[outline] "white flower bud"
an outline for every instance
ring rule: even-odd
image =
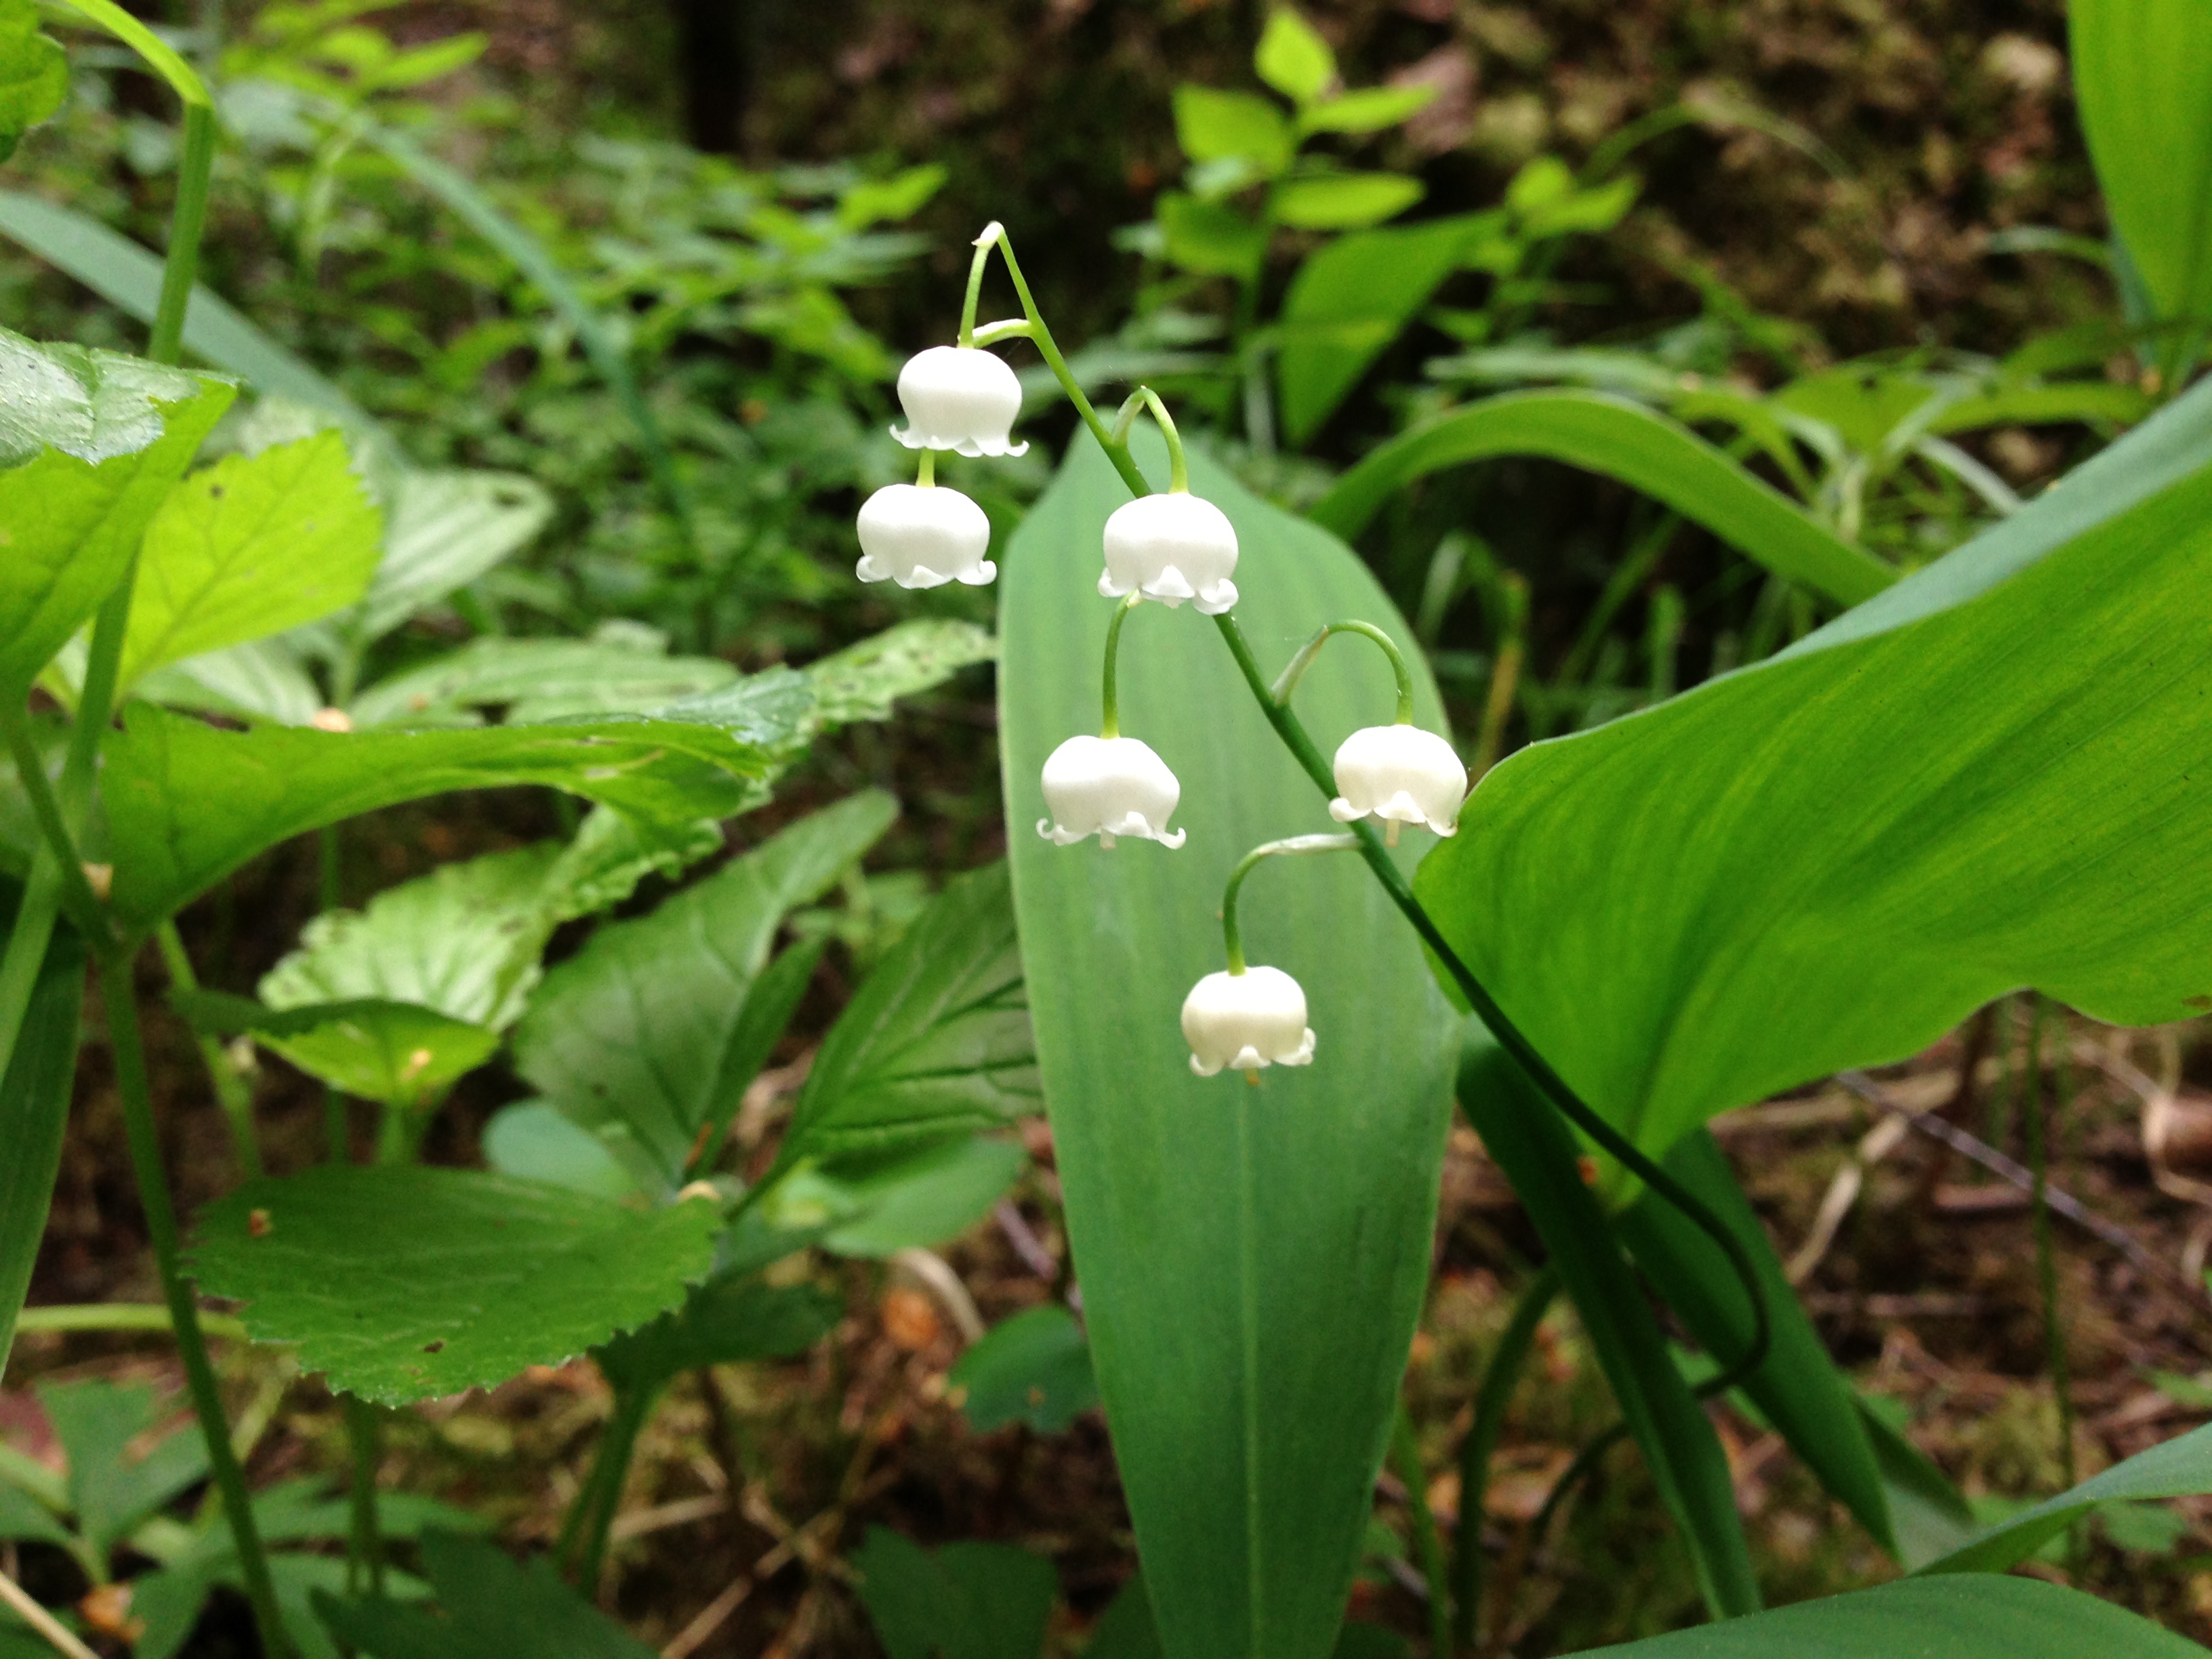
[[[1468,769],[1447,739],[1409,724],[1361,728],[1345,740],[1334,755],[1334,773],[1340,796],[1330,803],[1331,815],[1343,823],[1372,814],[1395,823],[1422,825],[1443,836],[1455,833],[1456,816],[1468,794]]]
[[[1290,975],[1272,967],[1258,966],[1239,974],[1216,972],[1206,975],[1190,990],[1181,1012],[1182,1030],[1192,1049],[1191,1066],[1197,1074],[1209,1077],[1226,1069],[1252,1073],[1271,1065],[1304,1066],[1312,1061],[1316,1037],[1307,1024],[1307,1005],[1303,989]]]
[[[884,487],[872,495],[859,511],[857,530],[863,553],[856,569],[860,579],[869,583],[890,580],[907,588],[929,588],[956,580],[970,586],[988,585],[995,578],[996,565],[986,558],[992,528],[983,510],[969,497],[950,488],[900,483]]]
[[[1166,821],[1179,802],[1180,785],[1170,769],[1146,743],[1129,738],[1105,738],[1085,735],[1071,738],[1056,748],[1042,767],[1042,789],[1051,817],[1037,821],[1038,833],[1064,848],[1097,832],[1103,847],[1112,848],[1117,836],[1127,836],[1155,840],[1171,849],[1182,846],[1186,832],[1166,830]]]
[[[1105,569],[1098,583],[1101,595],[1117,599],[1135,591],[1174,607],[1194,599],[1196,609],[1206,615],[1221,615],[1235,605],[1239,593],[1231,578],[1239,556],[1237,537],[1229,518],[1214,504],[1183,491],[1139,496],[1115,511],[1103,530]]]
[[[1014,371],[994,353],[975,347],[939,346],[926,349],[910,359],[901,371],[896,390],[909,425],[905,430],[892,428],[892,435],[908,448],[952,451],[969,456],[1020,456],[1029,446],[1009,442],[1010,428],[1022,409],[1022,392]]]

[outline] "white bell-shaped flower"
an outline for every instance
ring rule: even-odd
[[[1343,823],[1372,814],[1389,822],[1424,826],[1443,836],[1455,833],[1456,816],[1468,793],[1467,769],[1448,739],[1410,724],[1361,728],[1345,740],[1334,756],[1334,774],[1340,795],[1329,804],[1332,816]]]
[[[856,530],[864,553],[857,564],[858,578],[866,582],[892,580],[907,588],[929,588],[956,580],[969,586],[988,585],[995,577],[996,565],[986,558],[992,528],[986,514],[973,500],[950,488],[899,483],[880,488],[860,507]]]
[[[1204,615],[1222,615],[1236,604],[1239,593],[1231,578],[1239,553],[1237,534],[1228,517],[1215,504],[1182,490],[1141,496],[1115,510],[1103,530],[1105,568],[1099,583],[1100,594],[1118,599],[1134,592],[1175,607],[1189,599]]]
[[[1307,1005],[1303,989],[1291,975],[1273,967],[1257,966],[1240,973],[1216,972],[1205,975],[1188,994],[1181,1013],[1182,1030],[1192,1050],[1191,1068],[1200,1076],[1213,1076],[1225,1068],[1250,1073],[1271,1065],[1303,1066],[1312,1061],[1316,1037],[1307,1024]]]
[[[909,448],[956,452],[967,456],[1020,456],[1029,446],[1010,442],[1010,428],[1022,410],[1022,392],[1013,370],[994,354],[976,347],[943,346],[929,348],[908,360],[900,373],[896,391],[909,425],[904,429],[892,428],[892,436]]]
[[[1037,821],[1037,832],[1063,848],[1097,833],[1102,847],[1112,848],[1119,836],[1152,839],[1171,849],[1182,846],[1186,832],[1165,827],[1179,800],[1180,785],[1171,770],[1150,746],[1133,738],[1081,736],[1070,738],[1056,748],[1042,767],[1042,789],[1051,817]]]

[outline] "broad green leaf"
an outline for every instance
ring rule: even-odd
[[[840,1161],[828,1175],[854,1210],[826,1232],[821,1243],[834,1254],[885,1259],[907,1248],[937,1246],[963,1233],[981,1220],[1018,1177],[1028,1160],[1020,1143],[1007,1139],[973,1136],[922,1151],[869,1159]]]
[[[1272,177],[1288,166],[1297,144],[1290,123],[1276,105],[1258,95],[1216,90],[1193,83],[1177,86],[1172,97],[1177,140],[1186,156],[1196,162],[1240,161],[1249,162],[1260,177]]]
[[[69,81],[66,55],[60,44],[40,32],[40,15],[33,0],[0,0],[0,162],[11,156],[24,133],[55,115],[67,97]]]
[[[1828,1488],[1893,1557],[1902,1554],[1880,1466],[1855,1396],[1820,1340],[1717,1144],[1702,1129],[1677,1142],[1666,1161],[1668,1170],[1726,1224],[1758,1270],[1771,1331],[1768,1359],[1743,1385],[1743,1391]],[[1658,1294],[1710,1353],[1733,1357],[1748,1346],[1753,1331],[1752,1310],[1726,1255],[1690,1218],[1667,1201],[1649,1191],[1613,1218],[1621,1237]]]
[[[1459,1073],[1457,1097],[1468,1119],[1510,1181],[1558,1271],[1662,1500],[1680,1531],[1708,1608],[1715,1618],[1737,1618],[1759,1607],[1759,1589],[1735,1507],[1728,1461],[1705,1413],[1678,1368],[1603,1207],[1583,1178],[1573,1133],[1518,1066],[1475,1019],[1468,1020]]]
[[[0,1540],[61,1544],[66,1545],[73,1536],[54,1513],[14,1486],[0,1481]]]
[[[481,1138],[485,1162],[497,1173],[526,1180],[540,1182],[603,1198],[622,1199],[638,1189],[635,1177],[602,1139],[544,1101],[532,1100],[505,1106],[489,1121]]]
[[[1462,216],[1405,228],[1374,230],[1344,237],[1319,250],[1301,266],[1285,296],[1278,330],[1277,370],[1285,432],[1292,444],[1303,445],[1313,436],[1377,357],[1401,333],[1456,265],[1474,221]]]
[[[0,1083],[0,1144],[9,1151],[0,1161],[0,1371],[4,1370],[20,1308],[27,1293],[45,1229],[59,1164],[76,1069],[80,1008],[86,969],[85,951],[74,930],[63,923],[52,933],[15,1049]],[[0,913],[12,928],[21,890],[15,882],[0,881]]]
[[[132,1646],[133,1659],[170,1659],[191,1635],[210,1595],[221,1585],[243,1593],[245,1578],[234,1553],[217,1549],[131,1580],[131,1615],[145,1628]],[[340,1651],[317,1618],[316,1595],[332,1595],[345,1589],[349,1568],[342,1557],[284,1551],[269,1555],[268,1565],[280,1612],[300,1659],[341,1659]],[[385,1594],[397,1601],[419,1601],[428,1595],[428,1585],[387,1565],[384,1572]],[[380,1526],[392,1499],[380,1504]]]
[[[2206,1426],[2149,1449],[2008,1521],[1921,1569],[1924,1573],[2001,1572],[2025,1559],[2087,1514],[2106,1504],[2197,1496],[2212,1492],[2212,1426]]]
[[[491,637],[473,641],[427,665],[379,682],[356,698],[349,710],[356,727],[447,724],[468,709],[505,707],[509,722],[542,721],[605,712],[643,712],[728,686],[738,678],[736,668],[717,658],[667,657],[658,648],[601,641]]]
[[[896,815],[895,801],[870,790],[794,823],[750,854],[672,896],[646,915],[601,927],[577,954],[546,975],[516,1033],[516,1066],[547,1100],[605,1140],[651,1188],[675,1191],[705,1125],[732,1114],[780,1029],[747,1014],[786,913],[820,895],[878,839]]]
[[[1007,868],[997,865],[955,878],[865,981],[823,1044],[796,1105],[779,1155],[780,1164],[904,1146],[998,1126],[1037,1106],[1038,1085]]]
[[[549,842],[449,865],[378,894],[362,910],[332,909],[316,915],[302,931],[301,947],[286,956],[259,981],[259,995],[272,1009],[287,1010],[368,1000],[412,1005],[471,1026],[501,1031],[520,1018],[539,975],[538,958],[562,914],[549,903],[548,878],[563,850]]]
[[[1097,1404],[1097,1389],[1086,1339],[1072,1315],[1063,1306],[1052,1303],[1012,1316],[991,1329],[955,1364],[948,1379],[973,1430],[985,1433],[1017,1420],[1045,1433],[1062,1433],[1083,1412]]]
[[[164,263],[161,258],[82,213],[26,193],[0,191],[0,232],[78,281],[142,324],[150,325],[157,313]],[[331,381],[202,284],[194,286],[182,335],[187,351],[265,393],[331,412],[359,440],[376,441],[378,423]]]
[[[118,682],[125,689],[152,667],[278,633],[351,604],[366,591],[380,553],[381,518],[354,474],[343,437],[330,430],[251,455],[233,454],[186,479],[171,493],[146,530]]]
[[[664,1313],[708,1271],[721,1218],[717,1205],[697,1200],[643,1212],[548,1186],[471,1171],[410,1166],[323,1166],[289,1178],[253,1181],[202,1212],[191,1254],[194,1275],[207,1291],[245,1303],[244,1319],[255,1340],[296,1345],[303,1367],[327,1373],[331,1388],[391,1406],[500,1382],[532,1364],[558,1364]]]
[[[2114,230],[2162,319],[2212,319],[2212,12],[2195,0],[2071,0],[2069,9],[2073,85],[2083,127]]]
[[[1937,1580],[1912,1579],[1587,1653],[1594,1659],[2081,1659],[2088,1654],[2125,1656],[2127,1659],[2201,1659],[2206,1650],[2135,1615],[2088,1595],[2025,1577],[1973,1577]]]
[[[672,878],[725,848],[720,823],[710,817],[684,821],[646,821],[629,817],[603,805],[586,815],[577,833],[548,871],[540,896],[543,908],[563,921],[603,912],[626,899],[648,874]]]
[[[799,676],[772,672],[653,714],[463,730],[334,733],[281,726],[228,732],[143,704],[131,708],[122,733],[109,741],[104,793],[117,868],[112,902],[128,925],[151,926],[260,851],[289,836],[384,806],[455,790],[542,783],[674,828],[745,811],[766,797],[766,782],[792,755],[811,714],[811,698]]]
[[[787,1358],[805,1352],[836,1325],[844,1311],[841,1298],[813,1285],[770,1285],[754,1271],[722,1272],[693,1290],[682,1307],[598,1350],[594,1355],[612,1384],[624,1389],[655,1389],[681,1373],[712,1365]]]
[[[1013,1546],[957,1542],[930,1552],[886,1528],[874,1526],[851,1559],[860,1575],[859,1595],[889,1659],[1038,1659],[1057,1596],[1057,1577],[1049,1561]]]
[[[1357,536],[1392,495],[1429,472],[1507,454],[1544,456],[1620,480],[1662,501],[1768,568],[1841,604],[1856,604],[1881,591],[1896,579],[1890,566],[1841,540],[1769,485],[1678,423],[1626,399],[1588,392],[1508,393],[1450,412],[1378,447],[1342,477],[1310,512],[1315,521],[1346,537]]]
[[[33,678],[106,599],[127,570],[144,529],[234,395],[228,385],[129,357],[67,346],[43,348],[0,329],[0,696],[20,702]]]
[[[326,706],[325,698],[296,651],[285,640],[272,638],[250,641],[155,669],[137,683],[137,696],[167,706],[218,714],[244,722],[305,726]]]
[[[817,721],[825,729],[860,721],[889,719],[896,700],[934,689],[971,665],[996,659],[998,642],[988,631],[971,623],[927,617],[902,623],[808,665],[804,671],[814,690]]]
[[[1230,207],[1179,192],[1164,191],[1156,199],[1155,210],[1162,232],[1165,255],[1171,263],[1196,275],[1231,276],[1244,283],[1255,280],[1267,252],[1267,228]]]
[[[398,1107],[418,1107],[440,1098],[461,1077],[486,1062],[498,1048],[496,1032],[411,1002],[378,999],[349,999],[272,1007],[250,999],[198,990],[173,994],[172,1003],[195,1029],[209,1035],[250,1034],[264,1047],[349,1095]]]
[[[1163,1659],[1164,1653],[1140,1571],[1132,1575],[1101,1617],[1085,1650],[1085,1659]]]
[[[1648,1149],[1661,1151],[1715,1113],[1832,1071],[1914,1054],[1977,1006],[2025,984],[2115,1024],[2186,1018],[2212,985],[2200,927],[2212,825],[2196,793],[2212,729],[2212,670],[2194,621],[2212,555],[2212,386],[2180,401],[2002,525],[1767,663],[1717,680],[1633,719],[1520,752],[1490,774],[1415,885],[1449,939],[1570,1083]]]
[[[182,1400],[160,1401],[149,1384],[94,1380],[40,1386],[38,1398],[68,1460],[68,1497],[79,1530],[97,1557],[102,1557],[138,1523],[208,1474],[205,1443],[190,1419],[177,1425]],[[171,1431],[156,1436],[166,1423]]]
[[[1297,11],[1285,5],[1273,9],[1255,51],[1254,64],[1257,75],[1269,86],[1301,105],[1317,100],[1336,77],[1337,67],[1334,52]]]
[[[1185,847],[1055,848],[1037,836],[1042,761],[1066,737],[1098,727],[1097,665],[1112,606],[1097,598],[1092,550],[1127,490],[1086,441],[1030,513],[1003,565],[1000,713],[1012,878],[1032,1019],[1094,1358],[1163,1638],[1173,1659],[1323,1659],[1336,1637],[1426,1276],[1446,1109],[1450,1026],[1407,926],[1357,859],[1289,860],[1261,870],[1243,890],[1244,932],[1255,959],[1291,972],[1305,989],[1319,1049],[1310,1067],[1270,1069],[1255,1090],[1235,1077],[1195,1078],[1176,1020],[1187,988],[1223,963],[1218,913],[1230,867],[1257,842],[1328,825],[1324,800],[1273,734],[1209,619],[1148,605],[1130,616],[1121,640],[1121,726],[1155,747],[1181,781]],[[1229,514],[1241,540],[1237,617],[1269,674],[1326,618],[1364,617],[1410,645],[1412,634],[1362,563],[1327,534],[1257,499],[1202,453],[1192,455],[1192,488]],[[1301,684],[1297,704],[1322,753],[1390,710],[1390,678],[1376,653],[1328,650]],[[1426,674],[1415,667],[1419,719],[1444,724]],[[1139,439],[1149,477],[1165,478],[1164,447]]]
[[[528,543],[551,517],[551,501],[541,486],[519,475],[479,471],[408,471],[398,479],[388,511],[384,555],[366,597],[343,621],[349,630],[368,639],[380,636],[482,574]]]
[[[1289,179],[1277,187],[1271,204],[1276,221],[1292,228],[1316,230],[1358,229],[1378,224],[1416,204],[1425,192],[1420,179],[1407,175],[1375,172],[1370,173],[1311,174]]]
[[[1938,395],[1938,387],[1926,376],[1860,363],[1848,364],[1801,377],[1774,392],[1768,400],[1773,406],[1814,419],[1835,428],[1852,448],[1864,453],[1877,450],[1890,434]]]
[[[343,1642],[374,1659],[519,1659],[520,1655],[564,1659],[653,1659],[653,1653],[563,1583],[550,1560],[542,1557],[520,1565],[495,1543],[453,1533],[432,1531],[422,1541],[422,1565],[442,1617],[389,1598],[343,1600],[327,1592],[314,1596],[313,1606],[323,1621]]]
[[[1297,126],[1301,132],[1329,131],[1365,135],[1400,125],[1427,106],[1440,91],[1434,83],[1402,86],[1362,88],[1307,105],[1298,112]]]

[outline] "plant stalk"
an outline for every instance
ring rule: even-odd
[[[1543,1320],[1562,1286],[1556,1268],[1547,1267],[1527,1285],[1484,1372],[1476,1396],[1473,1420],[1460,1449],[1461,1492],[1454,1581],[1455,1620],[1453,1633],[1459,1648],[1472,1649],[1480,1638],[1480,1613],[1486,1564],[1481,1534],[1489,1467],[1503,1431],[1506,1413]]]
[[[234,1154],[242,1174],[248,1179],[258,1179],[264,1172],[253,1114],[253,1092],[251,1084],[230,1062],[219,1039],[204,1033],[196,1033],[197,1045],[215,1094],[228,1125]],[[154,935],[173,988],[190,993],[199,984],[173,918],[160,924]]]
[[[614,1411],[603,1434],[590,1477],[578,1496],[565,1522],[557,1555],[565,1555],[575,1549],[575,1586],[589,1599],[596,1600],[596,1588],[603,1570],[608,1542],[638,1438],[649,1415],[658,1390],[647,1387],[617,1391]]]
[[[184,1274],[178,1225],[168,1192],[137,1017],[130,949],[110,946],[99,953],[99,972],[131,1159],[164,1295],[187,1382],[264,1652],[272,1656],[291,1653],[240,1462],[233,1448],[221,1395],[203,1334],[192,1288]]]
[[[1430,1633],[1430,1651],[1435,1659],[1449,1659],[1452,1650],[1452,1597],[1441,1540],[1427,1494],[1426,1479],[1417,1435],[1410,1417],[1401,1401],[1392,1431],[1391,1458],[1397,1476],[1406,1488],[1415,1544],[1428,1590],[1426,1607]]]
[[[385,1561],[380,1521],[376,1480],[380,1455],[380,1423],[374,1406],[350,1394],[342,1397],[352,1468],[349,1496],[347,1580],[349,1595],[360,1595],[364,1583],[370,1595],[382,1595],[385,1584]]]
[[[2040,1051],[2045,1000],[2038,994],[2030,993],[2031,1013],[2021,1094],[2026,1146],[2032,1179],[2031,1195],[2032,1219],[2048,1364],[2057,1411],[2062,1490],[2078,1484],[2074,1439],[2075,1415],[2070,1388],[2070,1369],[2061,1310],[2047,1181],[2046,1137],[2040,1085]]]

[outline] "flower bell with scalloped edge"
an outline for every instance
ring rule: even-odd
[[[1184,490],[1139,496],[1120,507],[1108,519],[1103,538],[1105,568],[1097,586],[1102,596],[1118,598],[1134,592],[1176,608],[1189,599],[1203,615],[1221,615],[1236,605],[1239,592],[1231,578],[1238,560],[1238,543],[1231,521],[1216,505]]]
[[[1332,816],[1343,823],[1373,814],[1391,824],[1418,824],[1446,837],[1455,832],[1457,815],[1468,793],[1467,768],[1449,741],[1441,736],[1408,723],[1363,728],[1348,737],[1336,752],[1333,771],[1340,794],[1329,804]]]
[[[971,586],[988,585],[996,577],[996,565],[986,557],[992,532],[988,519],[976,502],[957,490],[938,485],[896,483],[878,489],[863,505],[858,516],[858,536],[863,552],[855,573],[863,582],[894,581],[906,588],[931,588],[955,580]]]
[[[1307,1023],[1307,1003],[1302,988],[1290,975],[1273,967],[1255,966],[1241,970],[1208,973],[1191,989],[1182,1008],[1181,1027],[1192,1051],[1190,1065],[1198,1076],[1211,1077],[1226,1069],[1252,1073],[1272,1065],[1305,1066],[1313,1060],[1316,1036]]]
[[[1042,791],[1051,817],[1037,821],[1038,834],[1065,848],[1097,833],[1103,848],[1111,848],[1121,836],[1151,839],[1172,850],[1183,845],[1187,834],[1165,827],[1179,800],[1180,785],[1173,773],[1151,747],[1135,738],[1078,736],[1066,739],[1049,755],[1042,769]]]
[[[992,352],[973,346],[930,347],[908,361],[898,378],[897,392],[908,423],[905,429],[892,428],[892,435],[908,448],[955,452],[969,457],[1022,455],[1029,446],[1010,441],[1010,428],[1022,410],[1022,391],[1012,368]]]

